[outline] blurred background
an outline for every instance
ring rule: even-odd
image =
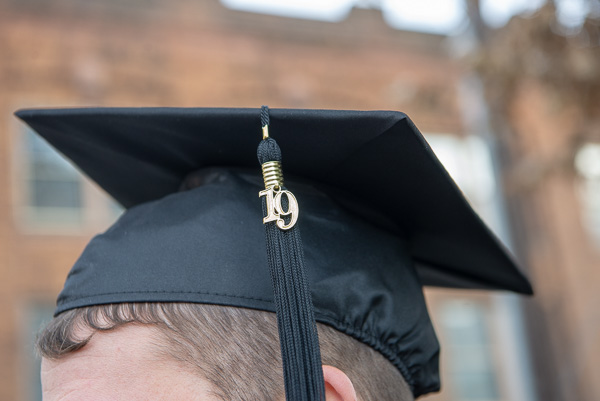
[[[31,346],[37,330],[49,318],[67,272],[91,236],[106,229],[122,213],[119,207],[13,116],[14,110],[27,107],[106,106],[178,106],[273,107],[401,110],[414,120],[475,208],[518,259],[533,283],[537,295],[528,299],[509,294],[426,289],[429,307],[442,347],[442,392],[425,398],[434,401],[467,401],[600,400],[600,103],[600,3],[596,0],[379,0],[282,1],[272,0],[109,0],[94,2],[78,0],[0,0],[0,358],[0,400],[40,400],[39,365]]]

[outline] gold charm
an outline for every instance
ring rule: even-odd
[[[294,226],[298,218],[299,209],[297,200],[291,192],[287,190],[275,189],[275,187],[271,187],[267,189],[259,192],[259,197],[266,196],[267,216],[263,218],[263,223],[267,223],[272,221],[276,221],[276,225],[283,230],[288,230]],[[282,202],[282,197],[285,193],[288,201],[288,210],[284,212]],[[282,216],[287,216],[290,215],[290,221],[286,224]]]

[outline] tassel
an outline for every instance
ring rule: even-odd
[[[274,293],[283,366],[286,400],[291,401],[325,401],[325,390],[317,331],[312,300],[305,272],[303,248],[299,230],[296,224],[299,210],[297,201],[293,194],[285,188],[281,168],[281,151],[276,141],[268,136],[269,116],[268,107],[263,106],[261,110],[261,120],[263,128],[263,139],[258,147],[258,158],[263,170],[266,189],[258,194],[262,199],[268,261]]]

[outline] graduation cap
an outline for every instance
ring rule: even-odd
[[[322,322],[373,347],[398,368],[416,396],[439,389],[438,344],[421,291],[423,285],[463,288],[500,289],[531,295],[531,286],[508,253],[473,210],[410,119],[400,112],[266,109],[181,108],[108,108],[23,110],[15,113],[128,210],[110,229],[92,239],[70,273],[57,302],[56,314],[75,308],[99,304],[133,302],[193,302],[225,305],[277,312],[287,400],[324,400],[321,364],[314,320]]]

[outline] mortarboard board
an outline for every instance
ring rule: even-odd
[[[270,110],[270,129],[283,151],[287,187],[293,192],[301,208],[298,223],[303,235],[306,268],[316,320],[329,325],[377,349],[399,369],[416,396],[439,389],[438,359],[439,348],[423,298],[421,285],[508,290],[531,295],[531,286],[493,234],[476,215],[410,119],[399,111]],[[56,313],[83,306],[124,302],[201,302],[276,311],[269,273],[258,193],[264,187],[254,151],[260,139],[261,113],[258,109],[100,108],[92,109],[25,110],[16,114],[129,210],[107,231],[93,239],[75,264],[58,299]]]

